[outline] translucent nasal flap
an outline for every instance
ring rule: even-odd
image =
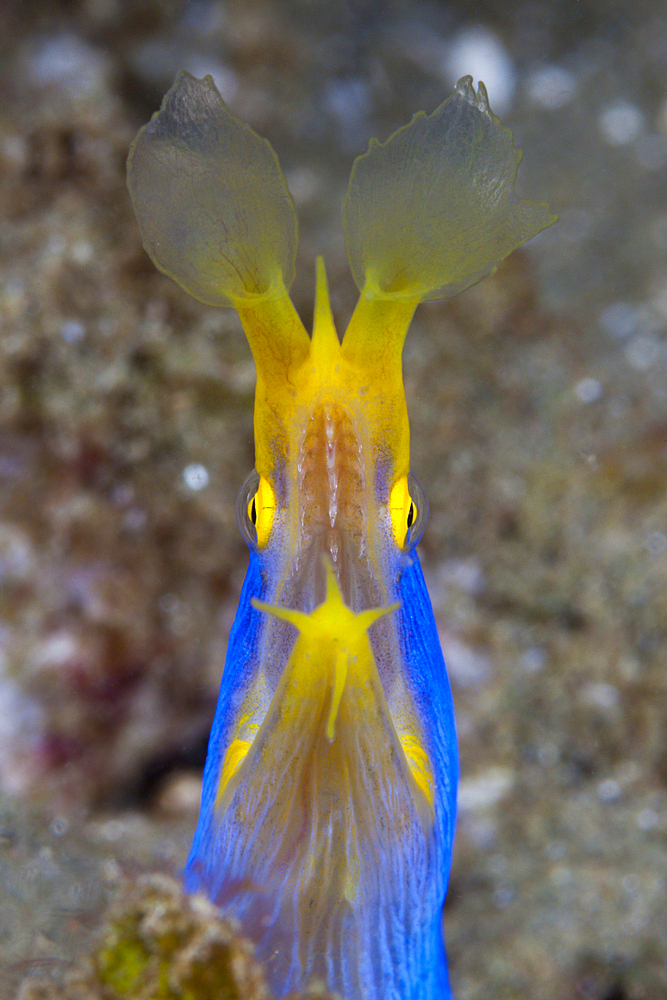
[[[368,297],[422,300],[451,297],[494,270],[508,254],[556,220],[546,205],[520,199],[513,190],[521,153],[515,149],[511,132],[491,113],[483,83],[476,94],[470,77],[462,78],[454,93],[428,117],[422,111],[384,143],[372,139],[368,151],[355,161],[343,210],[348,257],[357,286]]]
[[[128,185],[146,249],[156,265],[196,298],[210,305],[231,306],[235,301],[269,295],[292,284],[297,246],[297,221],[293,204],[273,148],[227,109],[210,76],[201,81],[182,71],[164,99],[160,109],[134,140],[128,161]]]

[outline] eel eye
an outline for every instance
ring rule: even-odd
[[[407,550],[415,546],[421,537],[428,521],[428,501],[424,488],[415,475],[411,474],[398,480],[392,488],[389,500],[389,508],[393,537],[399,548]]]
[[[267,544],[273,527],[276,509],[276,498],[272,485],[254,470],[245,480],[238,495],[236,507],[238,525],[242,536],[248,545],[252,548],[262,548]]]

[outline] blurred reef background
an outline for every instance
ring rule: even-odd
[[[413,466],[430,496],[431,518],[421,549],[457,705],[462,770],[459,825],[445,923],[455,1000],[659,1000],[667,995],[667,15],[663,0],[520,0],[392,0],[62,0],[0,3],[0,998],[168,996],[118,970],[123,955],[153,949],[155,927],[132,939],[158,896],[163,916],[181,905],[182,951],[192,955],[209,912],[178,899],[177,878],[194,829],[206,742],[246,557],[235,523],[235,495],[252,464],[253,364],[235,314],[200,306],[157,271],[145,255],[124,183],[129,141],[156,109],[179,69],[212,74],[231,110],[274,144],[298,208],[301,235],[294,301],[310,327],[316,253],[326,258],[335,316],[343,330],[357,297],[345,258],[341,206],[353,158],[421,110],[433,111],[465,72],[486,83],[492,104],[524,153],[518,191],[552,206],[561,220],[504,263],[495,275],[451,302],[421,305],[407,340],[404,361],[413,440]],[[183,969],[170,972],[175,997],[265,997],[246,942],[235,943],[248,962],[227,994],[216,979],[192,985]],[[205,938],[227,956],[229,928]]]

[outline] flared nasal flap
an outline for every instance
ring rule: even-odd
[[[294,207],[273,148],[228,111],[210,76],[201,81],[182,71],[162,102],[161,109],[135,137],[128,160],[128,185],[146,249],[156,265],[196,298],[209,305],[230,306],[240,301],[280,293],[293,281],[297,242],[297,222]]]
[[[347,251],[354,278],[361,292],[368,298],[421,300],[452,297],[495,269],[508,254],[556,220],[546,205],[519,199],[513,189],[521,153],[515,149],[511,132],[491,113],[483,83],[476,94],[470,77],[463,77],[455,91],[430,117],[421,112],[383,144],[372,139],[368,151],[355,160],[344,208]]]

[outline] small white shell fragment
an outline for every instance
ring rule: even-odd
[[[458,795],[458,811],[474,811],[487,808],[497,804],[513,788],[515,777],[514,773],[510,768],[495,766],[474,777],[461,780]]]
[[[574,387],[574,392],[578,400],[583,403],[589,403],[597,401],[602,396],[602,384],[598,379],[591,377],[587,377],[578,381]]]
[[[601,114],[599,120],[599,127],[603,137],[610,145],[617,146],[626,145],[635,141],[644,130],[645,125],[643,113],[635,106],[627,102],[623,101],[609,105]]]
[[[554,110],[566,106],[575,95],[578,88],[576,79],[572,73],[556,65],[542,65],[530,77],[528,81],[528,92],[530,100],[535,104],[549,110]]]
[[[205,466],[199,463],[190,463],[183,471],[183,479],[186,486],[193,491],[200,491],[208,485],[209,481],[209,473]]]

